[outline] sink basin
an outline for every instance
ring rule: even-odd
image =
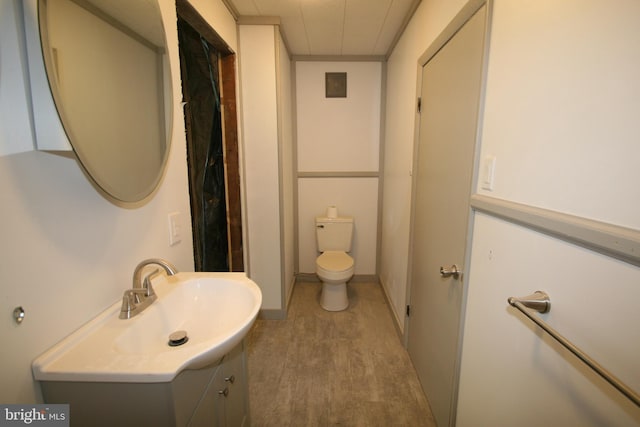
[[[158,298],[145,310],[131,319],[118,319],[122,302],[118,302],[33,361],[32,368],[36,380],[45,381],[116,382],[154,383],[172,381],[182,370],[202,368],[218,361],[244,338],[256,318],[262,299],[259,287],[243,273],[179,273],[173,276],[158,276],[152,283]],[[169,346],[169,336],[176,331],[185,331],[188,339],[183,345]]]

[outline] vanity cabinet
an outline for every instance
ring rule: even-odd
[[[218,427],[245,427],[250,425],[246,358],[244,340],[218,362],[200,369],[183,371],[168,383],[103,383],[48,381],[41,382],[45,403],[60,403],[69,404],[71,425],[81,426],[85,425],[110,427],[116,426],[195,427],[207,426]]]
[[[213,376],[202,399],[193,414],[188,424],[190,426],[216,426],[225,427],[249,426],[248,405],[248,395],[245,363],[246,359],[241,347],[238,347],[224,357],[223,362]]]

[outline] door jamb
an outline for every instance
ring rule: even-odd
[[[177,15],[183,19],[213,46],[220,54],[220,86],[221,94],[223,143],[225,167],[225,184],[227,220],[227,232],[229,243],[229,271],[245,271],[244,246],[241,187],[237,109],[236,56],[234,51],[187,0],[176,0],[176,7]],[[230,169],[230,165],[235,167]]]

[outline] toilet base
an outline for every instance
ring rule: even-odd
[[[338,283],[331,283],[323,282],[322,287],[322,291],[320,299],[320,304],[323,309],[327,311],[341,311],[346,309],[349,305],[346,282]]]

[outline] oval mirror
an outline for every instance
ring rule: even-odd
[[[150,195],[160,182],[169,151],[171,128],[171,79],[163,24],[157,0],[38,0],[38,21],[46,72],[56,108],[65,132],[82,167],[98,187],[114,201],[128,203],[140,202]]]

